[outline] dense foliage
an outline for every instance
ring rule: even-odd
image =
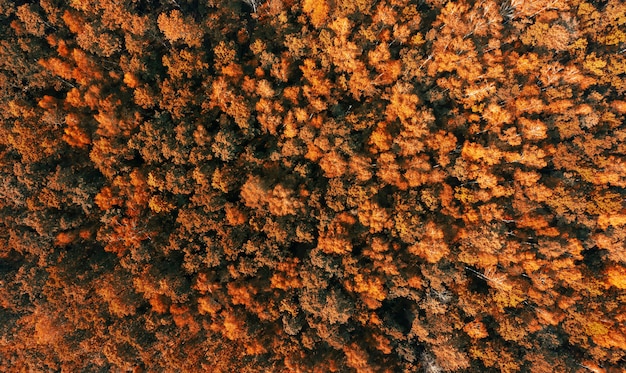
[[[626,365],[626,8],[621,0],[160,0],[0,0],[0,273],[0,371],[301,372],[616,372]]]

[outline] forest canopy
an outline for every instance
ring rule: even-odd
[[[0,371],[141,372],[621,372],[626,362],[626,4],[619,0],[70,0],[0,1],[0,253]]]

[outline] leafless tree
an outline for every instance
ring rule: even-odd
[[[244,2],[245,3],[251,7],[256,14],[258,7],[261,3],[261,0],[243,0]]]

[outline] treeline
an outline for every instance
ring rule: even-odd
[[[544,0],[346,0],[174,0],[0,1],[0,281],[0,371],[369,372],[462,371],[479,372],[618,372],[626,363],[626,122],[626,7],[622,1]]]

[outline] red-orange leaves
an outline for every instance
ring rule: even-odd
[[[365,276],[359,273],[355,277],[353,281],[354,285],[346,284],[349,291],[350,290],[362,294],[363,300],[369,308],[376,308],[380,307],[380,302],[384,300],[387,296],[386,291],[384,288],[383,283],[379,278],[371,276]]]
[[[77,12],[73,11],[65,10],[62,17],[63,20],[70,30],[72,32],[76,34],[81,33],[84,28],[85,22],[84,18],[80,16]]]
[[[62,232],[56,235],[55,245],[60,246],[66,246],[70,244],[76,240],[77,234],[72,232]]]
[[[277,272],[271,277],[270,281],[272,288],[280,289],[285,290],[290,290],[299,288],[302,286],[302,282],[298,273],[299,263],[298,258],[291,260],[279,263],[278,265]]]
[[[463,330],[473,339],[480,339],[488,337],[489,335],[485,324],[478,320],[469,323],[464,326]]]
[[[318,246],[323,253],[331,254],[335,254],[342,255],[348,253],[352,251],[352,244],[347,239],[334,237],[335,236],[323,236],[321,235],[318,240]]]

